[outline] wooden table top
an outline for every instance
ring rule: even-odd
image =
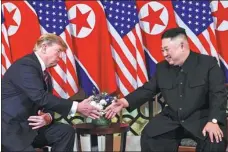
[[[108,126],[97,126],[91,123],[83,123],[81,124],[77,124],[73,126],[75,129],[76,133],[84,134],[99,135],[104,135],[109,134],[120,133],[127,132],[129,130],[129,126],[128,124],[120,123],[112,123]]]

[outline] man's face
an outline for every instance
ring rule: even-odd
[[[181,47],[181,44],[176,42],[174,41],[176,40],[171,40],[171,38],[165,38],[163,39],[162,40],[162,53],[166,61],[171,65],[175,65],[175,66],[180,64],[182,53],[181,53],[182,51],[180,45]]]
[[[52,67],[56,65],[57,65],[58,62],[62,56],[63,51],[61,46],[57,44],[51,44],[53,45],[45,46],[46,48],[47,64],[47,67]]]

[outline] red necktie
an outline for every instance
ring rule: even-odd
[[[48,87],[48,73],[46,69],[43,73],[44,79],[45,82]]]

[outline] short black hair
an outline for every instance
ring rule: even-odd
[[[179,27],[177,28],[172,28],[167,30],[162,34],[161,39],[168,38],[173,38],[181,34],[185,35],[187,38],[187,35],[184,28]]]

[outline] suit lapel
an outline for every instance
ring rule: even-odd
[[[36,62],[36,63],[39,68],[40,77],[43,79],[43,82],[46,88],[44,89],[47,90],[49,92],[51,92],[53,90],[51,89],[52,87],[50,75],[48,75],[48,83],[47,85],[44,79],[43,73],[40,62],[39,61],[35,54],[36,53],[33,53],[28,56],[30,58],[35,62]]]
[[[35,54],[36,53],[33,53],[28,56],[29,57],[35,62],[36,62],[37,65],[39,69],[40,76],[43,77],[43,72],[41,66],[41,64],[40,64],[38,59]]]

